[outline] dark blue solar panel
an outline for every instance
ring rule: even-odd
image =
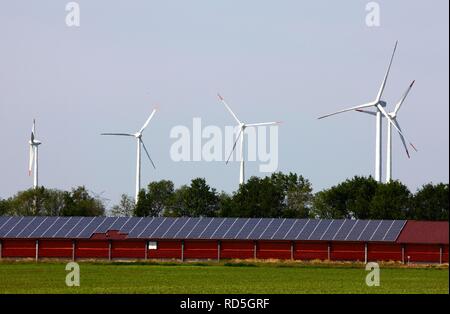
[[[261,219],[253,230],[247,237],[247,239],[256,240],[258,239],[265,230],[270,223],[271,223],[272,219],[268,218],[265,218]]]
[[[70,219],[65,225],[61,227],[59,231],[55,233],[54,237],[59,238],[77,238],[78,236],[88,224],[92,222],[92,218],[90,217],[70,217]]]
[[[212,221],[205,229],[200,236],[200,238],[205,239],[211,239],[211,238],[213,234],[225,220],[224,218],[216,218],[212,220]]]
[[[2,216],[0,216],[0,230],[3,225],[10,217]]]
[[[340,226],[337,232],[333,237],[332,240],[339,241],[344,241],[355,226],[357,222],[357,220],[345,220],[341,227]]]
[[[329,241],[333,239],[333,238],[337,233],[339,229],[340,229],[344,222],[344,220],[333,220],[331,224],[328,227],[325,233],[321,236],[320,240],[327,241]]]
[[[169,227],[173,225],[176,219],[177,218],[165,218],[157,227],[156,225],[154,232],[149,236],[154,239],[158,239],[162,238],[162,237],[168,229]]]
[[[22,217],[14,227],[9,230],[5,235],[6,238],[14,238],[32,221],[34,217]]]
[[[22,229],[16,236],[16,237],[21,238],[28,238],[31,233],[35,230],[37,229],[41,222],[45,220],[45,217],[33,217],[33,219],[25,226]]]
[[[5,236],[10,230],[12,228],[19,222],[22,217],[10,217],[3,225],[0,229],[0,237],[5,237]]]
[[[331,220],[323,219],[325,220],[320,220],[318,225],[316,226],[314,231],[312,232],[308,238],[308,240],[321,240],[323,236],[330,226],[332,222],[332,220]]]
[[[275,219],[270,223],[259,237],[259,239],[266,240],[270,240],[271,238],[281,225],[283,221],[282,219]]]
[[[57,217],[45,217],[45,218],[41,223],[28,237],[31,238],[40,238],[45,231],[56,221]]]
[[[406,223],[406,221],[402,220],[396,220],[390,230],[389,229],[386,235],[385,235],[383,240],[386,241],[396,241],[400,233],[404,227]]]
[[[236,234],[235,239],[246,239],[256,226],[260,220],[260,219],[255,218],[251,218],[245,226]]]
[[[186,223],[188,220],[188,218],[177,218],[175,222],[166,232],[163,236],[163,238],[168,239],[174,239],[176,234],[177,234]]]
[[[383,241],[384,236],[393,223],[393,221],[382,221],[381,223],[370,237],[369,241]]]
[[[238,220],[234,222],[232,226],[227,231],[223,236],[222,239],[234,239],[241,230],[249,220],[250,219],[238,219]]]
[[[212,222],[213,218],[200,218],[199,222],[196,226],[196,227],[192,229],[190,233],[188,234],[187,238],[194,239],[196,239],[200,237],[200,236],[209,224]]]
[[[77,235],[77,237],[84,238],[90,238],[93,234],[94,231],[103,223],[106,218],[104,217],[94,217],[90,223],[86,225],[84,229]]]
[[[60,229],[63,224],[67,222],[70,218],[68,217],[55,217],[57,218],[52,217],[52,218],[48,225],[46,223],[45,226],[46,228],[43,227],[42,230],[40,227],[39,233],[39,237],[44,238],[49,238],[53,235]]]
[[[186,238],[186,237],[199,222],[199,220],[194,218],[188,218],[188,219],[180,230],[176,233],[175,237],[178,239],[182,239]]]
[[[128,236],[131,238],[139,238],[144,234],[148,237],[154,230],[160,222],[156,217],[151,217],[153,218],[143,218],[138,222],[135,225],[129,232]]]
[[[361,234],[368,225],[371,222],[367,220],[357,220],[355,225],[352,228],[352,229],[346,237],[345,240],[350,241],[357,241]]]
[[[106,217],[103,221],[93,232],[94,233],[105,233],[110,230],[113,230],[111,229],[112,225],[119,219],[116,217]]]
[[[130,219],[121,227],[120,232],[122,233],[129,234],[132,229],[136,227],[135,226],[144,218],[135,217],[133,217]]]
[[[226,218],[218,228],[214,232],[212,236],[212,238],[217,239],[221,239],[224,235],[230,228],[232,225],[236,220],[235,218]]]
[[[359,241],[369,241],[371,237],[374,233],[378,227],[381,223],[381,220],[370,220],[369,223],[363,230],[360,234],[357,239]]]
[[[75,217],[63,217],[59,218],[49,230],[45,232],[45,236],[56,238],[76,238],[78,234],[86,225],[90,220],[89,218]]]
[[[286,234],[283,239],[288,240],[294,240],[306,224],[308,220],[309,219],[298,219],[300,220],[295,220],[293,225],[289,228]]]
[[[299,240],[307,240],[314,230],[319,223],[319,220],[316,220],[310,219],[305,225],[303,229],[297,237],[296,239]]]
[[[285,236],[291,228],[293,225],[295,221],[294,219],[284,219],[282,223],[279,227],[278,229],[271,237],[272,240],[283,240]]]
[[[112,230],[117,231],[121,231],[124,226],[131,218],[129,217],[120,217],[109,227],[111,228],[107,231]]]

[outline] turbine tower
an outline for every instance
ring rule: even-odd
[[[219,93],[218,95],[219,99],[224,105],[231,114],[237,123],[237,127],[239,128],[239,132],[230,154],[226,162],[228,164],[232,155],[236,148],[238,142],[240,139],[240,170],[239,185],[243,184],[245,181],[245,173],[244,150],[244,137],[245,129],[249,127],[268,126],[277,125],[281,122],[272,122],[256,123],[248,124],[240,121],[235,114],[231,109],[223,97]]]
[[[138,196],[140,191],[141,185],[141,146],[143,147],[145,152],[153,167],[156,169],[155,165],[142,139],[143,132],[147,127],[155,114],[157,110],[155,108],[145,123],[139,131],[135,133],[103,133],[100,135],[107,136],[120,136],[133,137],[136,139],[137,147],[137,155],[136,170],[135,201],[136,205],[138,201]]]
[[[29,176],[31,176],[33,169],[34,168],[33,181],[33,187],[35,190],[38,186],[38,151],[39,147],[42,143],[42,142],[36,139],[35,119],[33,119],[33,123],[30,141],[29,142]],[[33,166],[33,160],[34,162],[34,167]]]
[[[375,116],[376,114],[376,138],[375,161],[375,180],[381,183],[382,163],[382,117],[384,117],[388,120],[388,124],[394,127],[405,140],[406,142],[406,137],[402,131],[392,118],[386,111],[384,108],[386,107],[386,102],[382,100],[383,94],[390,71],[395,53],[397,48],[398,42],[396,42],[390,61],[389,65],[375,100],[371,102],[361,105],[342,110],[329,114],[320,117],[317,119],[321,119],[342,113],[352,111],[361,111],[367,108],[376,108]],[[414,145],[410,142],[408,143],[415,149]]]

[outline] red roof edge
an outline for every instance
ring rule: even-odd
[[[400,234],[396,242],[399,243],[434,244],[449,245],[449,221],[442,221],[437,222],[433,221],[418,221],[408,220],[406,224]]]

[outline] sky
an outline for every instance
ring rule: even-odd
[[[302,174],[311,181],[316,191],[327,188],[355,175],[374,175],[375,122],[372,117],[353,112],[318,121],[320,115],[373,100],[376,96],[396,40],[399,44],[384,96],[391,111],[412,80],[416,83],[398,117],[404,132],[419,149],[409,160],[404,153],[398,135],[394,134],[393,177],[403,182],[413,191],[427,182],[449,182],[449,2],[445,0],[427,1],[377,1],[380,9],[380,27],[368,27],[366,21],[368,1],[295,1],[238,0],[216,1],[197,0],[131,1],[79,0],[80,27],[67,27],[66,1],[15,1],[0,1],[0,197],[5,198],[32,186],[32,178],[28,176],[28,142],[33,118],[37,118],[37,136],[43,143],[40,148],[40,184],[50,188],[68,189],[82,184],[114,206],[122,193],[134,195],[136,144],[132,139],[100,137],[103,131],[136,132],[156,105],[160,109],[143,136],[157,167],[153,169],[147,159],[142,160],[142,185],[154,180],[171,179],[177,187],[197,177],[204,177],[210,185],[220,191],[233,192],[239,185],[239,164],[220,162],[174,162],[169,153],[174,142],[169,131],[179,125],[192,129],[193,118],[200,117],[203,124],[223,127],[234,124],[234,120],[216,98],[217,91],[223,94],[240,119],[251,122],[284,121],[279,128],[279,171]],[[258,162],[249,162],[246,169],[247,175],[266,176],[258,170]]]

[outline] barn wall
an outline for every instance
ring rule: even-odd
[[[277,242],[279,241],[257,241],[257,259],[291,259],[291,242],[289,241]]]
[[[387,243],[368,243],[368,261],[402,261],[402,245],[398,244],[391,243],[385,244]]]
[[[218,246],[217,241],[199,241],[186,240],[184,243],[184,258],[199,259],[217,259],[218,255]]]
[[[111,252],[111,258],[115,258],[138,259],[144,259],[146,255],[145,256],[146,246],[146,241],[112,241]]]
[[[157,241],[157,250],[148,250],[148,258],[161,259],[181,259],[182,254],[181,245],[181,241]]]
[[[407,261],[409,256],[409,262],[434,262],[439,263],[440,259],[440,245],[413,244],[407,244],[405,250],[405,258]]]
[[[58,241],[52,240],[39,240],[39,257],[46,258],[72,258],[73,252],[73,244],[71,240],[62,240]]]
[[[81,240],[77,240],[76,245],[76,252],[75,254],[76,258],[90,258],[109,259],[109,241],[101,241]]]
[[[2,240],[2,257],[9,258],[35,258],[36,254],[36,240]]]
[[[328,260],[328,242],[306,242],[296,241],[294,248],[294,259],[299,260],[315,260],[313,259]]]
[[[357,243],[337,242],[333,242],[330,246],[331,250],[330,251],[330,260],[337,261],[365,261],[365,243]]]
[[[254,258],[254,241],[221,241],[220,247],[221,247],[220,257],[224,259],[249,259]]]

